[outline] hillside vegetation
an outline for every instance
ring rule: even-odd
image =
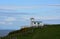
[[[60,39],[60,25],[46,25],[43,27],[33,27],[23,28],[19,30],[11,32],[6,36],[1,38],[2,39]]]

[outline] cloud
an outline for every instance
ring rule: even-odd
[[[9,22],[13,21],[16,21],[16,18],[12,17],[8,17],[4,20]]]
[[[5,24],[5,22],[0,22],[0,24]]]
[[[5,16],[5,17],[4,20],[0,21],[0,24],[9,25],[15,24],[13,23],[16,22],[18,23],[21,22],[30,21],[30,18],[35,18],[37,20],[56,20],[60,19],[60,16],[45,16],[33,15],[20,15],[16,16]],[[4,16],[0,16],[3,17],[4,17]]]
[[[60,16],[42,16],[41,19],[46,20],[55,20],[60,19]]]
[[[14,17],[2,16],[0,16],[0,20],[1,18],[0,23],[0,24],[7,25],[12,25],[15,20],[16,22],[16,18]]]
[[[0,6],[0,10],[12,10],[23,9],[29,9],[33,7],[28,6]]]
[[[23,19],[21,20],[30,20],[30,18],[35,18],[37,20],[55,20],[60,19],[60,16],[43,16],[31,15],[25,15],[23,16],[19,16]]]
[[[12,25],[14,23],[10,22],[0,21],[0,24],[7,25]]]
[[[56,6],[60,7],[60,4],[48,4],[48,6]]]
[[[9,10],[10,11],[22,9],[32,9],[45,7],[60,7],[60,4],[46,4],[44,5],[39,5],[27,6],[13,6],[15,5],[11,6],[0,6],[0,10]]]

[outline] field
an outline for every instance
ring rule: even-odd
[[[43,27],[30,27],[21,29],[16,31],[10,32],[7,36],[3,37],[0,38],[3,39],[60,39],[60,25],[46,25]]]

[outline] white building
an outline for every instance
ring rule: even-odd
[[[45,25],[41,22],[43,21],[35,21],[35,19],[34,18],[30,18],[31,22],[31,26],[38,26],[36,27],[40,26],[44,26]]]

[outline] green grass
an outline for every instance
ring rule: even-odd
[[[42,28],[38,27],[33,28],[33,27],[28,28],[24,31],[23,32],[24,29],[19,30],[15,31],[9,33],[8,36],[1,38],[2,39],[60,39],[60,25],[44,25],[46,26]]]

